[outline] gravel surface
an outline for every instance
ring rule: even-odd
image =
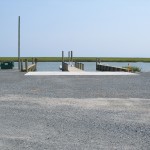
[[[24,73],[20,73],[16,71],[0,71],[0,85],[1,83],[0,90],[2,95],[13,94],[20,94],[25,96],[38,97],[61,98],[143,98],[150,99],[150,73],[142,73],[141,75],[135,76],[24,76]]]
[[[0,141],[0,150],[57,150],[97,150],[102,149],[111,150],[150,150],[150,73],[143,73],[138,76],[59,76],[24,76],[24,73],[20,73],[17,71],[11,71],[0,71]]]

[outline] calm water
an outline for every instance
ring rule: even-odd
[[[59,67],[61,64],[61,62],[38,62],[37,65],[37,70],[40,71],[60,71],[59,68]],[[132,66],[136,66],[141,68],[142,70],[142,72],[150,72],[150,63],[146,63],[139,62],[135,63],[129,63]],[[94,62],[83,62],[84,66],[85,69],[83,70],[88,71],[96,71],[96,63]],[[107,64],[109,65],[121,67],[125,66],[129,66],[128,65],[128,62],[104,62],[102,63]],[[15,68],[17,68],[18,63],[15,63]]]

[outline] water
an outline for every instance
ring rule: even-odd
[[[61,62],[38,62],[37,65],[37,71],[60,71],[59,68],[59,67],[61,64]],[[136,66],[142,69],[142,72],[150,72],[150,63],[136,62],[138,63],[129,63],[131,67],[132,66]],[[96,63],[94,62],[83,62],[84,66],[84,70],[87,71],[96,71]],[[103,62],[104,64],[108,64],[108,65],[121,67],[126,66],[128,66],[128,62]],[[15,63],[15,68],[17,68],[18,64],[19,63]]]

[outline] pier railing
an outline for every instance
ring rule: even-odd
[[[75,67],[79,69],[84,70],[84,64],[83,63],[75,62]]]
[[[74,67],[74,65],[71,65],[65,62],[62,62],[62,71],[76,72],[79,71],[79,72],[83,70],[84,70],[84,64],[76,62]]]

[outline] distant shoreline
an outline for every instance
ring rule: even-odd
[[[82,62],[96,62],[96,58],[101,58],[99,59],[103,62],[150,62],[150,58],[131,58],[123,57],[125,58],[121,57],[75,57],[74,56],[73,61]],[[40,62],[61,62],[62,60],[62,58],[60,57],[36,57],[39,63]],[[5,61],[11,61],[18,62],[18,58],[16,57],[0,57],[0,62]],[[32,57],[21,57],[21,59],[28,59],[28,61],[32,61]],[[65,57],[65,61],[68,61],[68,59],[69,58]]]

